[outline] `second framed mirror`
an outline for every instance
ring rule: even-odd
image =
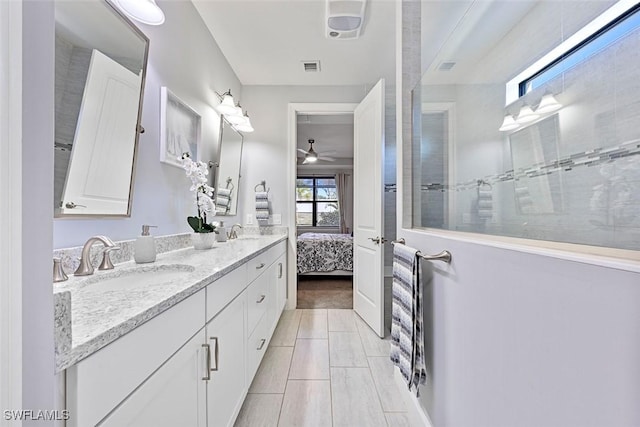
[[[225,120],[223,115],[221,122],[219,142],[218,164],[214,181],[216,200],[216,215],[229,216],[237,215],[237,207],[243,144],[243,135],[237,131]]]

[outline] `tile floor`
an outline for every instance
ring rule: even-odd
[[[393,377],[393,367],[389,359],[389,341],[380,339],[351,309],[300,309],[284,312],[250,389],[235,426],[242,427],[295,426],[373,427],[380,426],[400,427],[409,426],[405,405]]]

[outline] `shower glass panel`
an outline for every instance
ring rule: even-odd
[[[608,9],[615,2],[582,2],[579,14],[570,1],[533,2],[488,1],[471,4],[451,36],[437,49],[423,42],[423,78],[412,94],[413,111],[411,169],[412,226],[624,249],[640,250],[640,66],[640,27],[627,28],[622,35],[565,67],[558,73],[506,105],[508,82]],[[640,13],[632,10],[627,16]]]

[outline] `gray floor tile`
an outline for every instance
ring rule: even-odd
[[[388,337],[386,339],[382,339],[360,318],[356,314],[356,323],[362,342],[365,352],[367,356],[388,356],[390,352],[390,343]]]
[[[334,331],[357,332],[357,328],[355,322],[355,316],[353,310],[329,309],[328,312],[328,328],[329,332]]]
[[[298,338],[307,338],[324,339],[328,338],[327,319],[326,309],[324,314],[320,313],[314,313],[304,312],[302,315],[298,332]]]
[[[377,391],[380,398],[383,410],[389,412],[401,412],[406,411],[405,403],[400,390],[394,378],[394,366],[387,355],[382,357],[369,357],[368,362]]]
[[[269,347],[266,351],[260,366],[254,378],[248,393],[284,393],[288,376],[291,361],[294,349],[293,347]]]
[[[368,363],[367,358],[363,349],[359,334],[356,332],[329,332],[329,340],[330,366],[335,367],[368,367]]]
[[[356,426],[377,427],[388,426],[380,404],[370,372],[368,368],[331,368],[331,383],[333,418],[333,427],[352,427]]]
[[[285,310],[282,314],[271,340],[270,346],[294,346],[298,331],[298,329],[302,315],[302,311],[298,310]]]
[[[283,399],[283,394],[248,394],[234,425],[236,427],[276,427],[278,424],[278,419]]]
[[[385,413],[386,420],[389,427],[411,427],[409,419],[406,413]]]
[[[322,427],[332,426],[331,413],[331,390],[329,381],[307,380],[289,380],[285,393],[280,416],[279,426],[284,427],[309,427],[313,426]]]
[[[321,379],[326,380],[330,379],[328,340],[314,339],[297,339],[289,373],[289,379]]]

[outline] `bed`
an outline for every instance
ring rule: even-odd
[[[297,270],[298,274],[319,274],[352,275],[353,267],[353,238],[348,234],[308,233],[302,233],[297,240]]]

